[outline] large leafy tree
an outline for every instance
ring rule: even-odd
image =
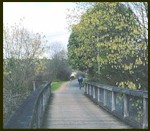
[[[132,10],[128,7],[121,3],[116,2],[110,3],[105,2],[101,3],[95,3],[95,5],[90,8],[83,14],[79,23],[73,26],[69,41],[68,50],[68,54],[70,61],[74,68],[77,68],[83,71],[87,71],[90,76],[96,80],[109,84],[118,85],[123,87],[136,88],[142,89],[147,88],[147,46],[144,42],[144,40],[141,34],[141,26],[139,29],[138,22],[136,16]]]

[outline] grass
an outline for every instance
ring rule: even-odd
[[[56,91],[62,84],[66,82],[67,81],[60,81],[58,82],[53,82],[51,83],[51,87],[52,91]]]

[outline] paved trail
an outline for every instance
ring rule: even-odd
[[[77,129],[75,128],[82,129],[120,129],[131,128],[131,127],[123,123],[109,114],[107,112],[100,108],[86,97],[84,94],[83,87],[80,91],[79,86],[77,80],[72,80],[74,81],[64,83],[60,88],[60,89],[54,92],[50,102],[49,103],[48,108],[45,114],[44,125],[43,123],[43,128],[49,128],[54,129],[59,128],[64,129]]]

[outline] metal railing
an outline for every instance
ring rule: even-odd
[[[17,110],[14,114],[9,120],[4,127],[6,129],[21,129],[26,128],[24,129],[35,128],[40,128],[42,125],[43,118],[47,103],[49,99],[51,92],[51,85],[50,87],[51,82],[49,82],[41,87],[37,88],[23,103]]]
[[[110,86],[102,84],[94,83],[95,82],[91,82],[89,83],[85,83],[84,88],[85,95],[86,95],[100,106],[102,107],[109,112],[130,125],[133,127],[138,128],[148,128],[148,92],[146,91],[136,90],[132,90],[124,88],[114,87],[116,86]]]

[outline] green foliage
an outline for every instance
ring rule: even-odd
[[[3,99],[4,107],[3,105],[4,111],[4,122],[8,119],[15,110],[22,102],[31,92],[33,90],[32,81],[35,80],[38,75],[44,70],[45,66],[41,61],[39,58],[42,54],[44,50],[43,46],[41,45],[45,43],[44,36],[41,34],[34,34],[25,29],[21,24],[16,24],[12,27],[6,26],[3,27],[3,37],[4,35],[3,44],[3,95]]]
[[[52,82],[51,84],[51,87],[52,91],[56,91],[58,88],[59,90],[59,88],[62,84],[66,82],[67,81],[60,81],[56,82]]]
[[[126,6],[118,2],[113,2],[109,3],[105,2],[98,2],[86,11],[81,17],[80,23],[73,26],[71,35],[69,39],[68,52],[69,61],[73,68],[88,72],[89,76],[101,82],[113,85],[124,87],[128,87],[134,89],[147,89],[147,81],[148,79],[147,74],[148,68],[147,70],[148,61],[147,46],[141,32],[141,28],[139,28],[134,12]]]
[[[48,70],[46,71],[50,73],[50,75],[49,75],[51,80],[54,81],[61,80],[59,81],[64,80],[69,80],[69,79],[71,72],[71,68],[69,64],[68,65],[68,61],[66,57],[65,59],[66,52],[63,50],[61,50],[52,56],[54,57],[48,61],[47,60],[46,66]]]

